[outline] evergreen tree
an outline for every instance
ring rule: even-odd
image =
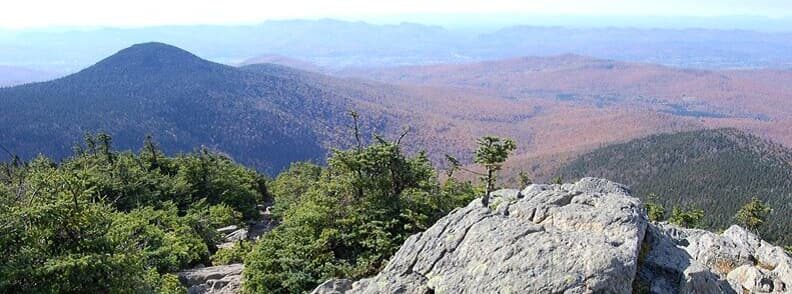
[[[519,180],[519,182],[522,188],[526,187],[534,183],[530,176],[526,172],[521,170],[518,174]]]
[[[218,239],[216,229],[221,226],[244,223],[260,216],[254,207],[267,197],[264,177],[251,170],[240,166],[224,156],[206,151],[172,157],[163,156],[149,139],[140,154],[112,151],[110,136],[87,134],[85,142],[87,148],[60,162],[41,156],[28,163],[0,163],[0,293],[185,293],[175,276],[167,274],[200,264],[209,264]],[[154,157],[159,168],[146,166]]]
[[[512,151],[516,149],[516,143],[511,139],[506,139],[490,136],[481,137],[477,142],[480,147],[475,151],[474,162],[481,165],[486,169],[486,173],[482,178],[486,184],[486,194],[482,199],[482,203],[485,207],[489,205],[489,200],[491,193],[495,190],[496,174],[497,171],[501,170],[502,166]]]
[[[645,206],[647,210],[647,214],[650,221],[656,222],[661,221],[665,218],[666,210],[662,204],[658,202],[657,195],[651,192],[647,197],[647,202],[646,200]]]
[[[759,229],[765,222],[766,217],[771,213],[771,208],[763,202],[754,196],[750,201],[740,208],[735,217],[738,224],[755,233],[759,234]]]
[[[104,133],[100,133],[96,135],[96,140],[99,141],[99,151],[102,156],[104,156],[107,161],[112,164],[113,162],[113,155],[111,151],[112,147],[112,138],[108,134]]]
[[[426,229],[454,208],[469,203],[478,191],[469,183],[461,183],[452,178],[441,185],[427,156],[423,152],[409,158],[402,151],[398,140],[391,142],[375,136],[373,144],[365,146],[359,132],[355,129],[355,139],[361,143],[350,150],[334,150],[325,168],[309,164],[296,164],[277,178],[270,187],[276,201],[273,210],[282,223],[263,237],[245,257],[245,291],[249,293],[295,293],[308,292],[321,282],[332,277],[343,277],[357,279],[374,274],[384,266],[387,259],[399,249],[408,236]]]
[[[680,207],[674,207],[669,218],[669,222],[675,225],[688,228],[699,228],[703,225],[702,220],[704,216],[704,211],[700,209],[691,207],[684,209]]]

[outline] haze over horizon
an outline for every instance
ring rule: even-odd
[[[284,2],[237,0],[220,2],[210,1],[156,1],[152,0],[130,1],[100,1],[94,0],[58,1],[34,0],[8,3],[0,13],[0,29],[13,31],[103,27],[132,28],[180,25],[250,25],[272,20],[315,19],[331,18],[347,21],[361,21],[379,24],[410,22],[451,27],[486,27],[515,25],[608,26],[672,28],[689,27],[785,31],[792,22],[792,2],[775,0],[747,1],[725,1],[707,0],[694,2],[679,0],[664,1],[660,3],[653,1],[602,0],[522,1],[498,0],[484,2],[476,1],[425,1],[409,0],[397,2],[379,1],[343,0],[330,2],[302,0]]]
[[[378,1],[345,0],[326,2],[299,0],[282,3],[235,0],[219,3],[208,1],[112,1],[78,0],[67,3],[39,0],[8,3],[0,13],[0,66],[5,66],[0,83],[6,85],[42,80],[79,70],[121,49],[137,43],[156,41],[178,46],[213,61],[235,65],[263,56],[280,56],[334,70],[350,67],[392,66],[467,62],[526,56],[548,56],[570,53],[602,58],[696,68],[789,68],[792,63],[789,50],[792,28],[792,3],[777,0],[745,1],[696,1],[603,0],[519,1],[495,0],[482,3],[475,1],[404,1],[397,3]],[[315,50],[318,43],[323,50]]]

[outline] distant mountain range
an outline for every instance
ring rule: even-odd
[[[370,67],[458,63],[531,56],[549,56],[569,53],[616,60],[646,62],[683,67],[706,68],[770,68],[787,69],[792,67],[792,33],[705,29],[600,28],[568,28],[555,26],[550,22],[544,26],[514,26],[481,30],[448,29],[437,26],[408,23],[393,25],[382,25],[324,19],[318,20],[269,21],[258,25],[238,26],[174,26],[121,29],[106,28],[81,30],[0,32],[0,64],[62,72],[74,72],[117,50],[137,43],[156,40],[179,46],[215,62],[234,64],[262,55],[278,55],[306,61],[321,67],[335,70],[350,67]]]
[[[702,208],[705,212],[705,221],[709,227],[723,229],[734,223],[733,217],[739,208],[755,196],[766,202],[774,209],[767,221],[767,226],[763,228],[763,236],[779,244],[792,244],[790,232],[792,221],[786,214],[792,210],[792,150],[734,129],[719,129],[655,135],[605,147],[584,154],[562,167],[558,173],[567,179],[590,176],[607,178],[629,185],[636,196],[645,199],[651,193],[655,193],[660,201],[670,210],[673,206]]]
[[[59,74],[12,66],[4,66],[0,65],[0,87],[7,87],[26,83],[43,81],[55,78]]]

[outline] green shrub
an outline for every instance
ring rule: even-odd
[[[246,256],[252,251],[253,247],[252,242],[248,241],[236,242],[232,247],[219,248],[211,258],[212,265],[224,265],[236,263],[240,263],[244,262]]]
[[[32,293],[57,293],[61,292],[80,293],[133,292],[146,287],[145,279],[146,275],[145,265],[142,261],[142,252],[128,242],[114,238],[108,231],[119,215],[109,204],[92,200],[95,196],[93,188],[88,185],[89,173],[58,170],[49,163],[38,159],[29,166],[29,190],[19,198],[4,199],[5,206],[0,208],[0,292],[7,293],[27,292]]]
[[[271,183],[269,187],[272,196],[274,200],[274,205],[271,211],[273,218],[281,220],[284,212],[288,210],[292,205],[296,204],[309,189],[318,182],[322,170],[321,167],[311,163],[302,162],[292,164],[289,168],[278,175]]]
[[[441,186],[427,157],[423,153],[411,158],[404,156],[397,144],[380,141],[365,148],[347,151],[335,151],[318,176],[310,176],[316,181],[292,191],[300,196],[281,194],[288,190],[273,188],[276,199],[293,199],[282,212],[283,222],[274,230],[263,236],[245,260],[245,291],[252,293],[296,293],[309,291],[324,280],[333,277],[361,278],[375,273],[381,269],[387,259],[395,253],[409,235],[422,231],[455,207],[468,204],[478,191],[470,183],[459,183],[452,180]],[[299,177],[290,175],[275,179],[290,182]],[[313,169],[304,165],[295,169]]]
[[[700,209],[694,208],[688,208],[684,209],[679,207],[674,207],[671,214],[669,218],[669,222],[675,225],[688,228],[699,228],[703,226],[702,220],[704,215],[704,211]]]
[[[662,204],[657,201],[657,197],[654,193],[650,193],[647,200],[645,206],[647,210],[647,214],[650,221],[656,222],[661,221],[665,219],[666,209]]]
[[[736,215],[735,218],[738,224],[755,233],[759,234],[759,229],[765,222],[765,220],[772,210],[769,206],[757,198],[755,196],[739,210]]]
[[[219,228],[230,225],[240,225],[242,221],[242,214],[229,206],[222,203],[217,205],[213,205],[209,207],[209,216],[212,227]]]
[[[191,156],[183,156],[176,159],[177,170],[174,179],[178,184],[174,186],[178,199],[189,199],[190,203],[183,203],[183,207],[189,206],[193,202],[205,198],[210,205],[224,203],[242,214],[245,219],[253,219],[258,217],[257,204],[262,202],[266,196],[265,179],[253,171],[238,165],[225,156],[212,153],[206,150],[202,150]]]
[[[184,294],[188,293],[186,288],[180,283],[178,276],[171,274],[164,274],[160,279],[158,293],[163,294]]]
[[[192,154],[166,157],[149,140],[142,153],[116,152],[111,149],[109,135],[87,135],[85,146],[77,146],[75,155],[58,163],[41,156],[25,164],[18,162],[0,163],[0,293],[12,292],[51,293],[149,293],[154,292],[183,293],[175,276],[160,273],[174,272],[200,263],[207,264],[218,237],[215,224],[229,222],[239,223],[259,216],[255,205],[267,197],[264,177],[249,169],[239,166],[226,157],[203,150]]]
[[[157,269],[161,272],[173,272],[207,260],[209,256],[209,248],[200,235],[191,225],[188,218],[178,216],[178,211],[174,204],[165,202],[163,209],[156,209],[148,207],[133,210],[129,213],[120,215],[109,230],[108,234],[120,242],[126,242],[142,250],[143,258],[146,265]]]

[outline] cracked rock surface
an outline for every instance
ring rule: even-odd
[[[792,293],[792,259],[780,247],[774,246],[760,239],[755,235],[738,226],[732,226],[721,234],[717,234],[703,230],[681,228],[666,224],[657,224],[649,227],[644,245],[645,255],[642,256],[638,279],[652,293]]]
[[[532,185],[523,190],[506,189],[493,192],[490,207],[483,207],[479,198],[467,206],[455,210],[424,232],[411,236],[378,275],[355,282],[344,279],[329,280],[314,290],[314,294],[368,293],[658,293],[792,293],[792,259],[782,248],[771,245],[739,226],[733,226],[719,234],[703,230],[681,228],[664,223],[649,223],[641,203],[622,185],[602,179],[585,178],[576,183],[559,185]]]
[[[625,187],[606,180],[586,178],[574,184],[556,185],[532,185],[522,191],[504,190],[493,194],[492,207],[483,207],[480,200],[475,200],[465,207],[454,211],[439,221],[425,232],[411,236],[394,256],[383,271],[375,277],[355,282],[351,286],[339,285],[333,289],[345,289],[344,293],[588,293],[630,293],[637,266],[637,253],[647,225],[639,200],[630,197]],[[326,293],[318,289],[314,293]]]

